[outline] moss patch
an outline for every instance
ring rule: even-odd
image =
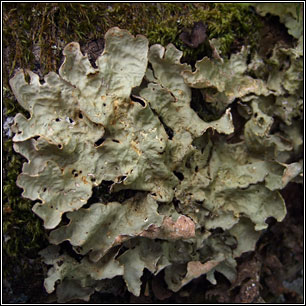
[[[131,3],[92,3],[88,4],[80,3],[6,3],[3,7],[3,13],[4,25],[3,30],[4,38],[3,42],[4,50],[14,50],[14,52],[8,52],[7,65],[4,73],[5,85],[17,67],[26,68],[33,70],[39,65],[44,75],[49,71],[58,69],[61,56],[62,49],[68,42],[79,41],[81,45],[91,40],[101,38],[110,27],[116,26],[127,29],[133,34],[142,34],[148,37],[150,44],[159,43],[163,45],[173,43],[184,52],[186,59],[196,59],[204,50],[200,48],[195,50],[188,47],[179,39],[179,35],[183,29],[192,27],[194,22],[201,21],[208,26],[208,39],[217,38],[222,42],[221,49],[225,56],[229,54],[243,44],[256,44],[258,30],[260,26],[260,19],[247,5],[241,4],[207,3],[196,4],[172,3],[149,3],[145,4]]]

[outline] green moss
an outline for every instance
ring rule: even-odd
[[[258,43],[258,31],[261,25],[260,19],[247,5],[224,3],[209,3],[209,9],[203,9],[197,8],[192,11],[191,15],[193,20],[201,20],[209,26],[207,31],[209,39],[216,38],[221,41],[221,50],[223,56],[228,56],[233,52],[239,50],[242,45],[250,45],[253,47]]]
[[[193,27],[194,22],[201,21],[208,26],[207,32],[209,39],[218,38],[222,43],[221,49],[223,56],[226,56],[243,44],[256,45],[257,33],[260,26],[259,18],[250,10],[248,5],[219,3],[87,3],[3,3],[3,39],[4,61],[3,77],[4,81],[4,103],[6,116],[13,116],[19,112],[29,115],[18,104],[10,91],[8,82],[17,68],[39,69],[43,75],[50,71],[57,71],[60,65],[63,46],[72,41],[77,41],[84,45],[91,40],[102,38],[109,28],[115,26],[129,30],[133,34],[144,34],[149,40],[150,44],[158,43],[165,45],[172,43],[184,52],[184,60],[193,63],[205,54],[205,43],[196,49],[189,48],[179,39],[179,35],[184,29]],[[47,241],[41,220],[31,212],[32,202],[21,197],[22,190],[16,186],[16,179],[21,170],[23,159],[12,150],[12,140],[4,140],[4,164],[5,172],[3,189],[4,193],[3,203],[4,207],[3,232],[6,238],[4,245],[5,254],[12,258],[18,258],[22,254],[30,254],[41,248]]]
[[[235,44],[254,44],[260,23],[258,17],[251,11],[247,5],[222,3],[185,4],[181,3],[149,3],[145,4],[131,3],[92,3],[88,4],[80,3],[6,3],[3,8],[4,25],[3,29],[4,39],[3,43],[4,47],[15,51],[10,53],[8,60],[11,66],[4,73],[6,85],[16,67],[28,68],[33,69],[35,62],[33,51],[34,44],[40,46],[40,66],[44,74],[51,70],[56,70],[59,66],[63,46],[70,41],[78,41],[82,44],[90,40],[101,38],[110,27],[117,26],[127,29],[133,34],[140,33],[148,37],[151,44],[158,43],[165,45],[171,42],[181,49],[188,58],[197,58],[199,51],[188,47],[179,39],[179,35],[184,27],[192,27],[193,23],[201,20],[208,25],[208,38],[219,38],[222,43],[221,49],[225,56],[229,54]]]

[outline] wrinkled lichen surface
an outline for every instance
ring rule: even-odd
[[[30,71],[19,71],[9,82],[20,105],[31,114],[29,118],[19,113],[14,120],[14,149],[27,159],[16,183],[23,189],[23,196],[34,201],[33,211],[43,220],[45,228],[50,230],[49,239],[51,246],[41,252],[46,264],[52,265],[45,280],[45,289],[50,293],[56,290],[59,301],[63,302],[78,298],[88,300],[95,291],[101,290],[104,280],[122,275],[129,291],[137,296],[141,289],[141,277],[145,268],[155,274],[163,270],[168,288],[175,292],[193,279],[204,274],[211,283],[216,283],[214,272],[220,272],[232,282],[236,276],[236,257],[253,249],[270,216],[281,222],[286,214],[285,202],[279,192],[291,181],[300,182],[303,165],[301,157],[302,147],[302,37],[294,48],[275,47],[267,67],[256,53],[248,63],[249,50],[246,46],[228,59],[222,58],[218,52],[218,40],[208,41],[213,54],[197,62],[194,71],[190,65],[181,63],[182,52],[170,44],[166,47],[159,45],[149,46],[147,38],[141,35],[133,36],[127,31],[114,27],[105,34],[105,49],[96,62],[96,69],[91,65],[87,55],[82,54],[78,43],[71,43],[64,48],[65,59],[58,73],[51,72],[40,83],[39,76]],[[123,202],[103,202],[87,204],[93,193],[93,189],[104,182],[110,182],[110,191],[134,190],[133,196]],[[191,107],[193,94],[196,90],[202,96],[201,103],[214,115],[212,120],[205,120],[205,115]],[[245,123],[243,129],[237,136],[233,118],[233,111]],[[75,256],[61,251],[60,246],[65,240],[71,244]]]

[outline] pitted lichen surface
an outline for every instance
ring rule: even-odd
[[[301,179],[302,161],[299,157],[302,149],[302,135],[300,127],[302,112],[300,85],[292,75],[296,76],[301,71],[297,63],[290,60],[277,78],[274,71],[288,58],[281,55],[288,54],[301,63],[302,53],[299,45],[294,49],[275,49],[273,70],[267,68],[268,79],[256,78],[256,65],[247,63],[249,49],[245,47],[228,59],[222,59],[218,53],[215,40],[210,42],[213,58],[205,57],[197,63],[195,72],[190,65],[181,63],[182,52],[170,44],[166,47],[155,45],[149,47],[147,38],[140,35],[135,37],[125,30],[112,28],[105,34],[105,48],[94,69],[86,55],[81,54],[79,43],[70,43],[64,50],[65,60],[57,74],[52,72],[47,75],[44,83],[40,83],[38,75],[26,70],[31,79],[28,83],[22,70],[11,79],[10,84],[18,101],[30,114],[29,119],[19,113],[14,119],[14,149],[27,159],[16,183],[23,189],[23,196],[34,201],[33,211],[43,220],[46,229],[52,230],[49,236],[51,246],[41,253],[46,263],[52,266],[44,283],[49,294],[56,289],[59,301],[68,301],[75,298],[89,299],[91,295],[102,287],[103,280],[120,275],[124,278],[128,291],[139,296],[141,289],[141,277],[145,267],[155,275],[165,268],[165,280],[170,290],[176,291],[195,278],[205,274],[208,280],[215,284],[214,271],[222,273],[232,282],[235,278],[236,258],[244,252],[253,250],[262,230],[267,228],[266,218],[272,217],[281,222],[286,214],[285,202],[279,192],[289,181]],[[86,205],[95,187],[106,181],[111,183],[110,192],[116,192],[123,189],[135,190],[135,194],[123,202],[95,203]],[[219,116],[208,122],[191,106],[194,89],[202,94],[202,104],[208,104]],[[238,141],[231,143],[230,138],[236,131],[232,113],[233,106],[245,124]],[[63,241],[69,241],[79,260],[59,251]],[[279,128],[272,131],[275,120]]]

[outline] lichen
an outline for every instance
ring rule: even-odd
[[[194,23],[201,20],[211,28],[208,32],[210,38],[217,37],[224,41],[223,54],[230,53],[237,35],[238,41],[243,37],[248,37],[255,42],[256,31],[260,24],[258,17],[251,10],[239,4],[183,4],[161,3],[157,4],[99,3],[86,4],[76,3],[3,3],[3,34],[4,68],[3,72],[4,88],[4,116],[14,116],[19,113],[29,116],[28,112],[18,104],[12,94],[8,81],[15,73],[17,68],[28,69],[38,73],[41,80],[44,74],[58,69],[62,61],[62,50],[69,41],[79,41],[81,46],[101,38],[108,29],[113,26],[119,26],[128,30],[134,35],[140,33],[148,37],[150,44],[160,43],[166,45],[171,42],[183,51],[185,61],[195,61],[205,50],[205,46],[201,45],[196,49],[189,48],[179,38],[180,33],[186,28],[192,27]],[[24,217],[24,213],[18,210],[19,205],[12,205],[11,200],[23,206],[24,200],[20,198],[20,189],[15,185],[16,173],[20,172],[21,163],[5,162],[4,166],[6,170],[14,179],[5,181],[5,188],[13,191],[7,194],[6,211],[13,211],[12,221]],[[4,156],[19,162],[21,158],[10,149],[11,143],[4,140]],[[7,241],[4,248],[9,244],[11,249],[16,249],[15,256],[22,253],[18,238]],[[9,222],[5,228],[10,227],[10,236],[14,231],[14,226],[8,225],[15,223],[11,221],[12,214],[5,214],[4,223]],[[27,218],[26,223],[30,226],[35,219]],[[40,239],[34,240],[37,246],[41,243]],[[104,197],[112,197],[103,190]],[[230,25],[234,22],[235,31]],[[37,226],[35,220],[33,228]],[[28,217],[32,216],[29,210]],[[39,231],[44,232],[41,226]],[[26,248],[32,248],[28,244]],[[250,35],[250,31],[255,34]],[[26,79],[30,78],[26,74]],[[18,233],[13,234],[17,237]]]
[[[6,82],[18,66],[33,69],[39,76],[29,70],[19,71],[10,83],[20,105],[16,104],[9,91],[5,90],[6,116],[15,115],[14,146],[27,160],[17,181],[24,190],[23,196],[37,201],[33,209],[44,221],[45,227],[50,229],[59,226],[49,237],[51,243],[60,244],[67,239],[73,245],[76,256],[83,256],[81,263],[66,253],[59,255],[56,247],[42,253],[47,263],[55,265],[49,272],[44,286],[51,292],[56,281],[59,300],[66,301],[75,298],[89,299],[92,293],[102,287],[104,279],[122,275],[130,292],[139,296],[144,267],[156,275],[165,268],[165,279],[169,288],[175,292],[194,278],[204,274],[210,282],[215,283],[214,271],[222,272],[231,282],[235,277],[235,258],[254,247],[262,229],[267,228],[266,219],[271,216],[280,221],[286,216],[284,202],[278,191],[292,181],[301,182],[303,142],[301,125],[303,110],[302,84],[303,44],[300,27],[302,17],[299,10],[277,13],[298,41],[293,48],[276,45],[269,59],[262,58],[253,50],[259,22],[249,5],[205,4],[110,5],[98,4],[21,4],[17,9],[8,3],[4,14],[7,21],[5,47],[9,48],[16,41],[13,65],[4,70]],[[30,213],[31,201],[22,198],[15,182],[24,159],[12,152],[9,140],[4,143],[6,158],[4,244],[6,255],[15,258],[26,249],[36,250],[47,244],[41,221]],[[99,38],[111,25],[119,25],[129,29],[132,34],[146,34],[135,38],[118,28],[108,31],[104,53],[92,68],[87,55],[82,55],[78,43],[71,43],[64,49],[65,61],[57,74],[49,73],[42,83],[44,73],[57,68],[62,61],[60,54],[66,42],[72,40],[85,41]],[[179,39],[179,34],[200,20],[207,25],[208,40],[197,49],[191,49]],[[136,224],[112,228],[102,220],[104,216],[123,217],[133,224],[133,214],[128,214],[124,208],[134,209]],[[77,224],[87,223],[92,210],[100,210],[102,218],[92,223],[91,234]],[[111,233],[106,249],[99,247],[106,243],[96,238],[109,227]],[[152,14],[152,9],[157,17],[153,22],[142,22],[132,16]],[[243,131],[236,129],[237,119],[244,123]],[[243,43],[253,45],[237,51]],[[170,42],[175,43],[164,48],[156,42],[165,45]],[[72,222],[65,226],[66,215]],[[79,234],[84,240],[73,240]],[[182,61],[195,64],[195,69]]]
[[[175,292],[195,278],[205,273],[209,282],[216,283],[214,271],[222,273],[232,282],[235,278],[236,257],[253,249],[261,231],[268,227],[266,221],[270,216],[281,222],[286,214],[286,207],[279,190],[301,175],[302,167],[301,160],[292,160],[297,157],[291,139],[280,131],[270,134],[274,118],[260,108],[261,99],[282,94],[272,89],[268,80],[255,79],[247,75],[248,48],[228,58],[221,58],[215,40],[209,41],[213,52],[213,58],[205,57],[196,64],[194,73],[190,65],[181,63],[183,53],[171,44],[165,48],[158,44],[149,47],[149,40],[141,35],[133,36],[127,31],[114,26],[105,34],[105,49],[96,62],[96,69],[91,65],[87,55],[82,54],[78,43],[69,43],[63,51],[65,58],[58,75],[52,71],[45,77],[43,85],[35,73],[27,70],[30,80],[26,80],[24,72],[20,70],[9,82],[20,105],[29,112],[29,118],[17,113],[14,120],[14,149],[28,159],[16,182],[23,190],[23,196],[36,202],[32,209],[44,222],[44,228],[53,230],[49,236],[49,243],[59,246],[68,240],[80,261],[65,253],[60,256],[58,247],[51,246],[41,253],[46,263],[53,265],[45,281],[47,292],[52,293],[58,280],[57,294],[60,302],[68,301],[73,297],[88,300],[106,279],[122,275],[131,294],[140,295],[141,277],[145,267],[155,275],[165,269],[165,280],[169,288]],[[131,197],[123,202],[87,203],[92,194],[92,189],[108,181],[112,192],[128,189],[136,191]],[[230,104],[237,100],[248,108],[244,130],[237,143],[228,143],[226,136],[235,132]],[[200,90],[204,101],[220,113],[217,119],[206,122],[191,108],[192,88]],[[283,83],[295,70],[290,68],[278,78],[278,82]],[[292,95],[300,95],[299,86],[283,87]],[[299,57],[303,54],[295,50],[285,50]],[[69,224],[63,224],[63,216],[69,217]],[[284,124],[292,125],[291,121],[285,120]],[[248,231],[248,242],[243,238]]]

